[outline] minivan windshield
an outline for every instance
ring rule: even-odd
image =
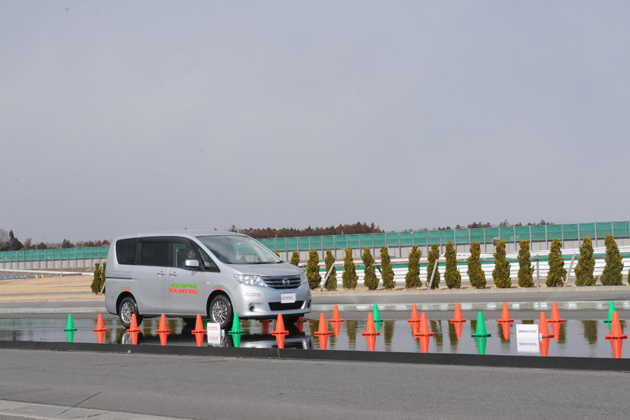
[[[201,236],[197,238],[222,262],[228,264],[270,264],[281,263],[282,260],[263,246],[257,241],[247,236],[235,235],[213,235],[209,236]]]

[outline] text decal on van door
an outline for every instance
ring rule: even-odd
[[[170,290],[169,288],[169,293],[190,294],[197,294],[200,292],[197,290],[193,290],[197,288],[197,284],[172,283]]]

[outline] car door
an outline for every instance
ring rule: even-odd
[[[183,238],[171,238],[171,263],[168,269],[168,310],[170,314],[177,315],[193,315],[200,314],[205,317],[206,316],[205,279],[200,256],[190,240]],[[198,267],[186,267],[184,262],[188,259],[196,260],[200,263]]]
[[[167,271],[170,264],[170,239],[163,237],[153,237],[151,238],[140,238],[137,261],[139,261],[134,270],[134,277],[137,281],[138,287],[138,292],[134,292],[140,314],[159,314],[167,312],[167,293],[168,289],[167,282]]]

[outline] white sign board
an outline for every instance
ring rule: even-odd
[[[209,345],[217,346],[216,345],[221,345],[222,331],[219,323],[207,323],[207,341]]]
[[[539,339],[538,324],[516,324],[517,352],[534,353],[539,353]]]

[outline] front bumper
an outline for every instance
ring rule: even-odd
[[[275,318],[278,314],[291,315],[305,314],[311,312],[311,293],[308,283],[294,289],[275,289],[268,287],[247,286],[243,285],[239,286],[235,292],[233,305],[234,311],[238,314],[240,319],[262,319]],[[282,303],[282,295],[295,294],[295,303]]]

